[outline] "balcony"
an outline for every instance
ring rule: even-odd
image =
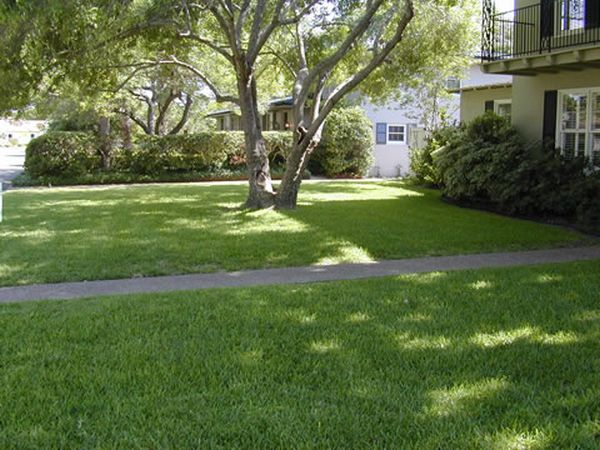
[[[546,72],[552,73],[564,70],[581,70],[585,66],[600,67],[600,0],[544,0],[540,3],[530,5],[507,12],[496,13],[492,0],[483,0],[482,47],[481,54],[484,72],[522,75],[533,75]]]

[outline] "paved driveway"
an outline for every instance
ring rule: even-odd
[[[25,155],[25,149],[22,147],[0,147],[0,182],[6,183],[23,171],[23,167]]]

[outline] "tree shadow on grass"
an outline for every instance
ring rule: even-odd
[[[6,374],[0,397],[5,409],[0,444],[90,446],[112,441],[117,446],[162,446],[289,447],[329,447],[474,448],[480,447],[593,448],[598,442],[597,418],[600,405],[600,386],[596,375],[600,358],[598,343],[597,299],[589,293],[600,288],[597,263],[540,268],[477,271],[430,276],[412,276],[353,282],[99,299],[90,301],[30,304],[0,308],[0,325],[5,332],[3,365]],[[564,276],[555,283],[540,282],[541,278]]]
[[[0,228],[0,285],[130,277],[350,262],[368,262],[379,259],[528,248],[565,243],[577,237],[556,229],[513,220],[490,214],[456,208],[442,203],[436,193],[406,187],[398,183],[339,183],[307,185],[303,190],[300,207],[295,211],[252,211],[239,209],[245,197],[245,186],[146,186],[124,189],[77,190],[22,192],[11,193],[6,200],[6,221]],[[9,270],[11,266],[22,267],[19,271]]]

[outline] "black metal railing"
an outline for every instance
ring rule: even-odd
[[[544,0],[540,3],[497,14],[492,0],[484,0],[483,5],[482,40],[482,49],[481,56],[483,61],[496,61],[552,52],[556,50],[593,44],[600,43],[600,0]]]

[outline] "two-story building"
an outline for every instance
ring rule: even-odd
[[[600,166],[600,0],[515,0],[514,10],[496,14],[493,0],[483,0],[482,47],[482,72],[489,74],[512,75],[511,122],[527,138],[533,140],[552,140],[567,155],[586,155]]]

